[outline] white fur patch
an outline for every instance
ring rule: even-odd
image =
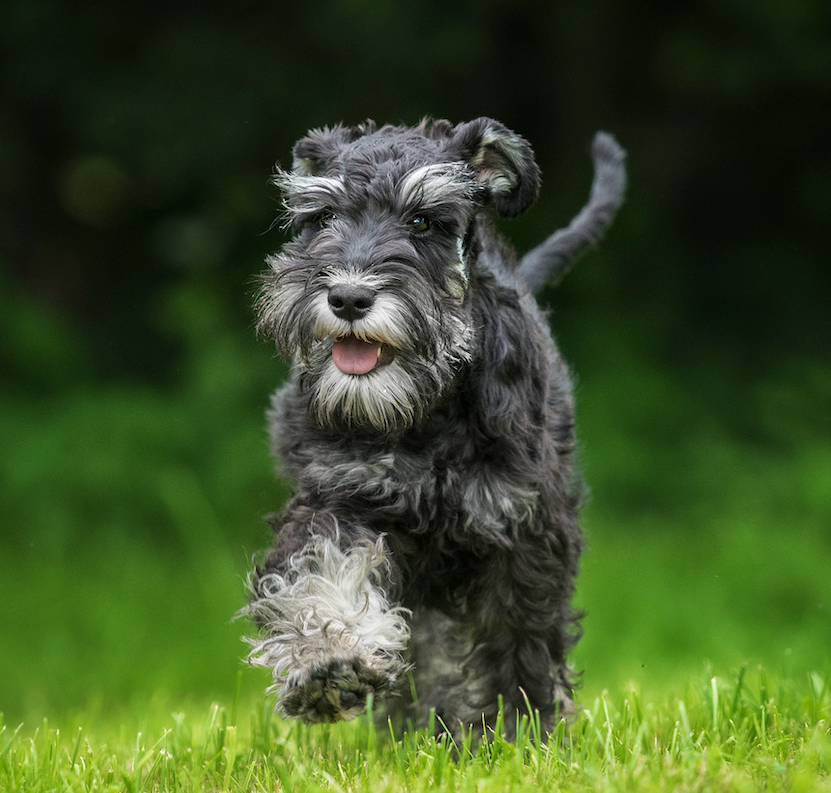
[[[453,265],[453,269],[462,281],[460,282],[453,278],[449,278],[447,282],[447,290],[449,294],[457,299],[461,302],[464,298],[469,284],[469,280],[464,253],[464,241],[460,236],[456,240],[456,247],[458,259]]]
[[[343,179],[338,177],[309,176],[283,171],[277,172],[273,179],[274,184],[280,189],[284,197],[283,205],[289,216],[312,214],[332,208],[346,197],[346,189]]]
[[[310,666],[338,659],[359,659],[370,669],[389,675],[391,669],[403,668],[402,653],[410,636],[402,607],[391,607],[380,585],[381,572],[386,560],[382,538],[373,544],[368,542],[343,552],[330,540],[316,536],[302,552],[292,557],[286,574],[271,573],[259,578],[255,599],[246,609],[247,614],[265,626],[265,636],[249,640],[252,646],[248,659],[252,665],[271,669],[274,681],[271,691],[278,694],[285,685],[295,684],[302,679]]]
[[[414,208],[427,209],[449,202],[453,203],[467,199],[471,189],[472,179],[466,164],[456,162],[431,164],[419,167],[408,173],[401,182],[399,193],[403,202],[410,205]]]
[[[314,388],[313,409],[324,424],[331,424],[335,420],[344,419],[356,425],[369,425],[383,432],[412,424],[417,417],[417,403],[414,398],[419,390],[412,377],[395,359],[388,364],[362,376],[344,374],[331,361]]]

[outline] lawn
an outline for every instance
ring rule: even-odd
[[[770,678],[762,669],[748,671],[744,666],[733,679],[702,678],[687,685],[681,694],[652,700],[633,686],[586,701],[574,726],[542,742],[534,722],[523,721],[516,744],[505,743],[498,730],[479,746],[439,744],[423,730],[395,737],[366,717],[353,724],[311,727],[279,721],[266,704],[243,708],[235,698],[228,708],[215,704],[206,710],[161,714],[158,701],[135,722],[52,727],[48,721],[33,729],[3,727],[0,736],[0,789],[7,791],[167,791],[190,790],[255,791],[409,791],[570,790],[577,791],[658,790],[761,790],[814,791],[831,790],[831,738],[828,727],[831,693],[828,677],[816,673],[797,681]]]

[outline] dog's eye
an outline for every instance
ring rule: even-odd
[[[422,215],[416,215],[411,219],[409,223],[411,230],[420,233],[428,231],[431,227],[432,223],[428,218]]]
[[[326,210],[318,213],[308,220],[305,225],[315,231],[319,231],[330,226],[337,218],[337,216],[332,210]]]

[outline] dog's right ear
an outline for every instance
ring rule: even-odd
[[[326,127],[310,130],[306,136],[298,140],[293,149],[293,172],[302,176],[316,176],[326,174],[343,147],[363,136],[374,131],[376,127],[374,121],[369,120],[363,124],[353,127],[345,127],[341,125],[337,125],[331,128]]]
[[[451,145],[471,166],[479,179],[488,189],[492,201],[499,215],[506,217],[512,217],[526,210],[536,198],[540,187],[540,173],[530,144],[522,137],[499,122],[485,116],[472,121],[460,124],[455,127]]]

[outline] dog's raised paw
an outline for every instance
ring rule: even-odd
[[[371,669],[358,659],[334,659],[326,663],[315,664],[306,669],[292,673],[285,682],[279,701],[279,709],[286,716],[298,718],[308,723],[329,723],[354,719],[365,711],[368,696],[383,693],[389,689],[392,681],[386,676]]]

